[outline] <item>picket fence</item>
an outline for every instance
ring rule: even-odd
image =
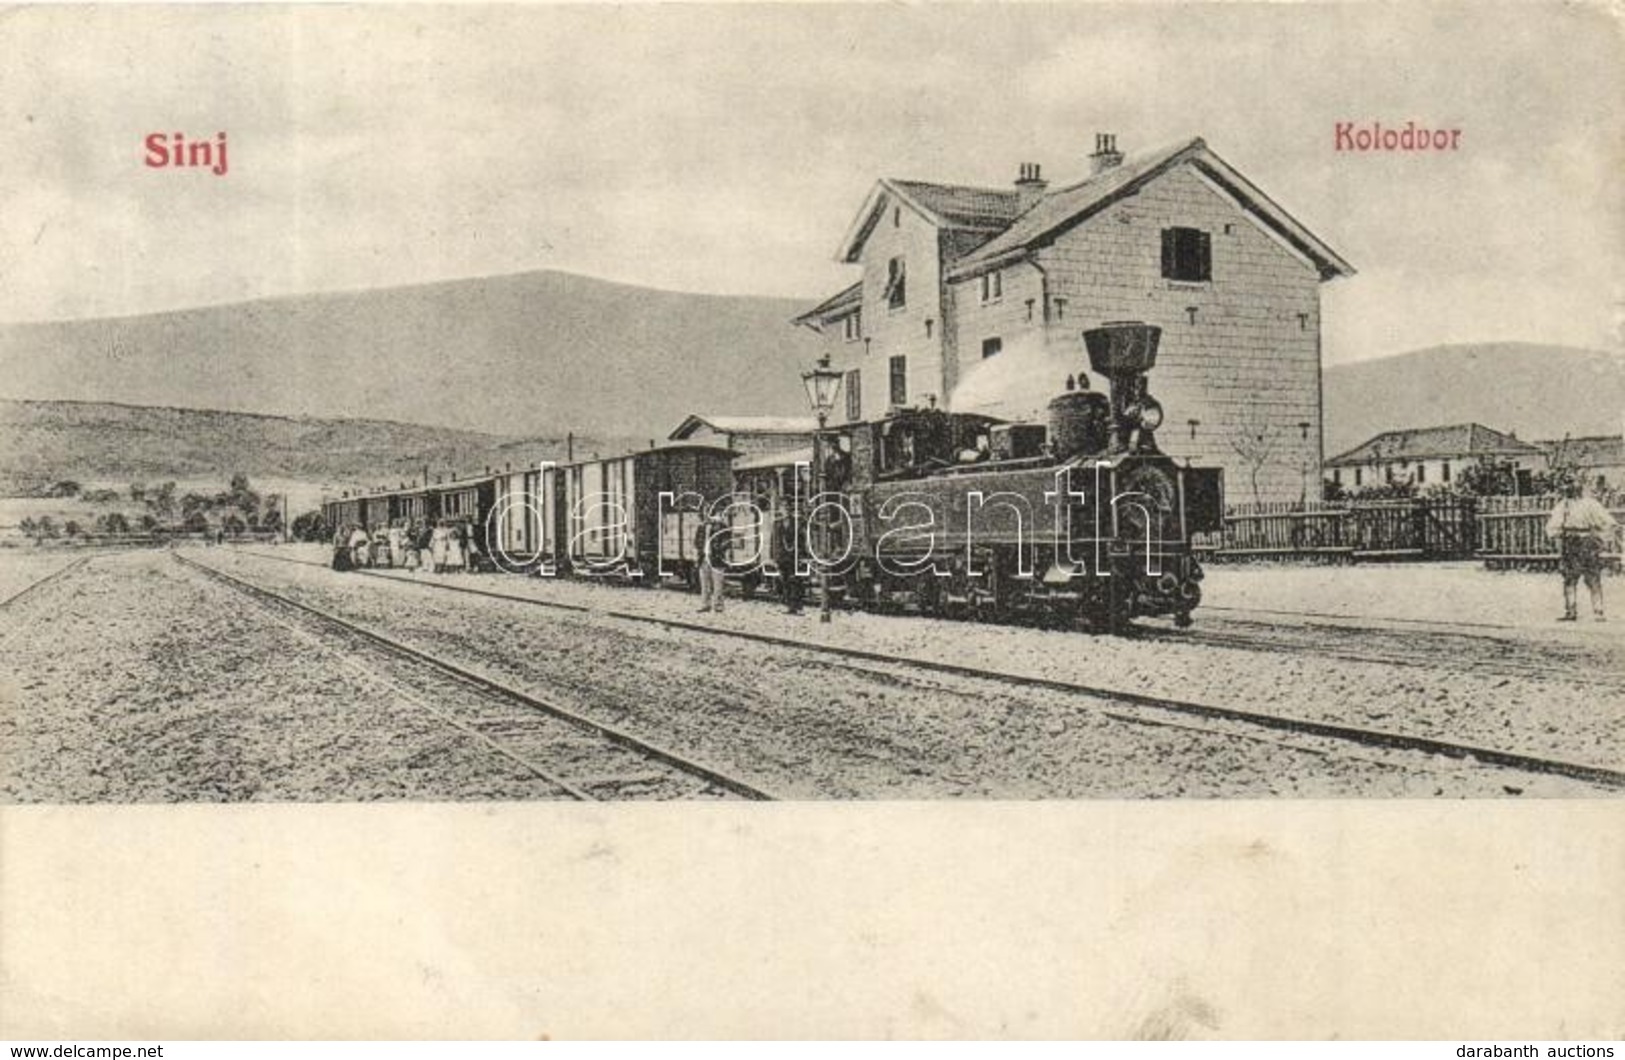
[[[1491,567],[1542,567],[1556,564],[1557,545],[1545,535],[1546,521],[1557,499],[1553,496],[1491,497],[1440,496],[1377,501],[1242,504],[1228,509],[1222,540],[1208,539],[1206,549],[1221,558],[1269,558],[1316,559],[1333,562],[1414,559],[1441,560],[1481,559]],[[1617,538],[1606,553],[1617,566],[1620,551]],[[1625,509],[1613,511],[1615,518],[1625,524]]]

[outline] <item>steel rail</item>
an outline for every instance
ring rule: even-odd
[[[1565,777],[1612,788],[1625,789],[1625,771],[1584,763],[1578,763],[1423,736],[1176,699],[1058,679],[1008,673],[966,665],[843,646],[817,644],[777,635],[716,626],[673,618],[560,603],[470,587],[405,579],[363,571],[386,581],[421,586],[539,606],[745,640],[756,643],[1005,684],[1109,700],[1170,713],[1249,724],[1263,728],[1337,740],[1358,745],[1413,752],[1487,764],[1532,773]],[[260,552],[251,555],[326,569],[324,564],[287,557],[269,557]]]
[[[512,687],[478,672],[431,654],[384,634],[176,553],[171,553],[176,560],[251,596],[274,601],[333,625],[406,658],[438,670],[480,690],[503,697],[592,733],[618,746],[656,760],[717,787],[749,800],[770,801],[775,797],[762,789],[730,776],[710,766],[545,699]]]
[[[64,576],[88,562],[90,556],[81,556],[35,581],[0,602],[0,608],[7,607],[51,582]]]

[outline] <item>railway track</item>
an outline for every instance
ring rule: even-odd
[[[353,572],[385,580],[575,613],[583,613],[830,656],[851,661],[902,667],[1022,688],[1045,690],[1100,699],[1141,709],[1143,722],[1145,713],[1170,719],[1189,718],[1236,724],[1260,733],[1277,733],[1330,740],[1345,747],[1410,752],[1548,776],[1562,777],[1614,790],[1625,790],[1625,770],[1505,750],[1438,738],[1243,709],[1036,676],[1012,674],[996,670],[844,646],[811,643],[782,636],[665,617],[544,600],[469,586],[403,579],[366,571]],[[249,553],[258,557],[326,569],[324,564],[288,557]]]
[[[774,797],[760,788],[696,760],[590,718],[560,704],[519,689],[328,612],[174,552],[176,562],[251,599],[268,610],[294,616],[302,623],[284,623],[316,645],[370,676],[413,688],[408,699],[570,799],[593,800],[636,798],[728,798],[768,801]],[[383,656],[391,663],[387,671],[359,662],[358,656],[367,652]],[[461,690],[462,695],[444,695],[447,684]],[[354,646],[340,650],[332,641],[335,637]],[[468,704],[470,690],[483,707]],[[323,635],[309,631],[314,624]]]
[[[46,585],[63,577],[85,564],[89,560],[90,556],[81,556],[31,583],[20,590],[0,601],[0,609],[4,609],[37,591]]]
[[[1431,657],[1419,657],[1414,649],[1416,635],[1374,627],[1312,625],[1312,630],[1286,630],[1263,623],[1231,619],[1235,625],[1252,628],[1241,631],[1140,629],[1131,634],[1139,639],[1219,647],[1273,654],[1289,653],[1350,662],[1421,669],[1442,669],[1470,673],[1565,681],[1625,693],[1625,679],[1612,673],[1586,671],[1582,662],[1572,666],[1516,660],[1508,654],[1517,647],[1508,639],[1469,634],[1433,634],[1445,641],[1433,648]],[[1335,642],[1366,636],[1406,643],[1412,650],[1373,651]],[[1323,638],[1319,643],[1305,638]]]

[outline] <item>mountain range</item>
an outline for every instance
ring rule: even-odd
[[[1386,430],[1477,422],[1530,441],[1605,434],[1620,435],[1625,419],[1625,356],[1603,351],[1520,342],[1436,346],[1390,357],[1327,368],[1323,381],[1327,458],[1337,455]]]
[[[289,297],[120,318],[0,325],[0,400],[0,446],[0,492],[25,491],[61,478],[109,482],[221,478],[234,471],[320,485],[351,486],[453,470],[463,471],[563,457],[567,433],[578,436],[577,452],[615,452],[662,437],[690,413],[806,415],[799,375],[820,352],[817,337],[788,323],[813,300],[683,294],[548,271],[386,289]],[[1325,369],[1323,394],[1328,457],[1351,448],[1380,431],[1475,421],[1531,440],[1619,432],[1625,405],[1625,363],[1618,354],[1553,345],[1504,342],[1437,347]]]
[[[615,283],[557,271],[539,272],[351,292],[304,295],[127,317],[0,326],[0,397],[111,402],[328,418],[363,417],[516,436],[592,433],[619,435],[664,434],[692,412],[807,415],[800,374],[818,354],[817,337],[788,321],[811,304],[788,299],[679,293]]]

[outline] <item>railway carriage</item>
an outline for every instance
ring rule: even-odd
[[[687,582],[696,569],[691,540],[667,541],[662,532],[662,510],[696,513],[731,493],[733,450],[707,445],[676,443],[616,457],[582,461],[546,469],[539,478],[542,533],[552,532],[551,548],[546,551],[558,570],[584,576],[614,576],[653,586],[662,574]]]

